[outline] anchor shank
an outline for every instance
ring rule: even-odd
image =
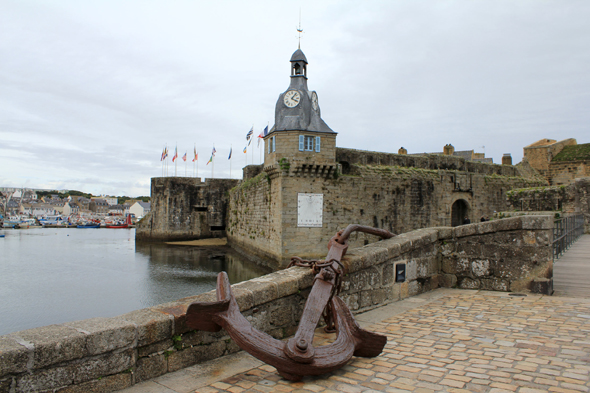
[[[304,308],[295,336],[288,341],[285,347],[285,354],[295,361],[302,363],[311,363],[314,357],[313,338],[315,329],[327,304],[331,297],[336,278],[335,272],[339,269],[338,263],[333,262],[330,269],[325,267],[316,275],[313,286]],[[332,243],[326,259],[328,261],[333,260],[340,261],[348,246],[337,243]]]

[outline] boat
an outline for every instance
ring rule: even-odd
[[[87,223],[85,224],[81,224],[77,225],[77,228],[87,229],[90,228],[100,228],[100,224],[92,223]]]
[[[127,215],[127,218],[125,222],[118,222],[110,223],[106,224],[106,228],[110,228],[114,229],[121,228],[129,228],[129,227],[131,224],[131,215]]]

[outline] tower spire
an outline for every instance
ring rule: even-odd
[[[300,49],[301,32],[302,34],[303,30],[301,28],[301,8],[300,6],[299,19],[299,27],[297,28],[298,34],[298,49]]]

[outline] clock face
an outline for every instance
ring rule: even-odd
[[[317,111],[319,107],[318,102],[318,98],[316,92],[312,92],[312,108]]]
[[[287,107],[292,108],[296,107],[299,104],[301,97],[299,92],[295,90],[290,90],[285,93],[284,98],[284,103]]]

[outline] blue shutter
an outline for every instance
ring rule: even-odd
[[[321,138],[319,136],[315,138],[316,140],[315,145],[316,143],[315,150],[316,152],[320,152],[320,140]]]
[[[272,137],[270,138],[268,138],[266,142],[268,147],[268,154],[272,153],[271,152],[271,145]]]
[[[299,151],[304,151],[304,135],[299,135]]]
[[[276,150],[275,140],[275,136],[273,136],[272,139],[272,151],[275,152]]]

